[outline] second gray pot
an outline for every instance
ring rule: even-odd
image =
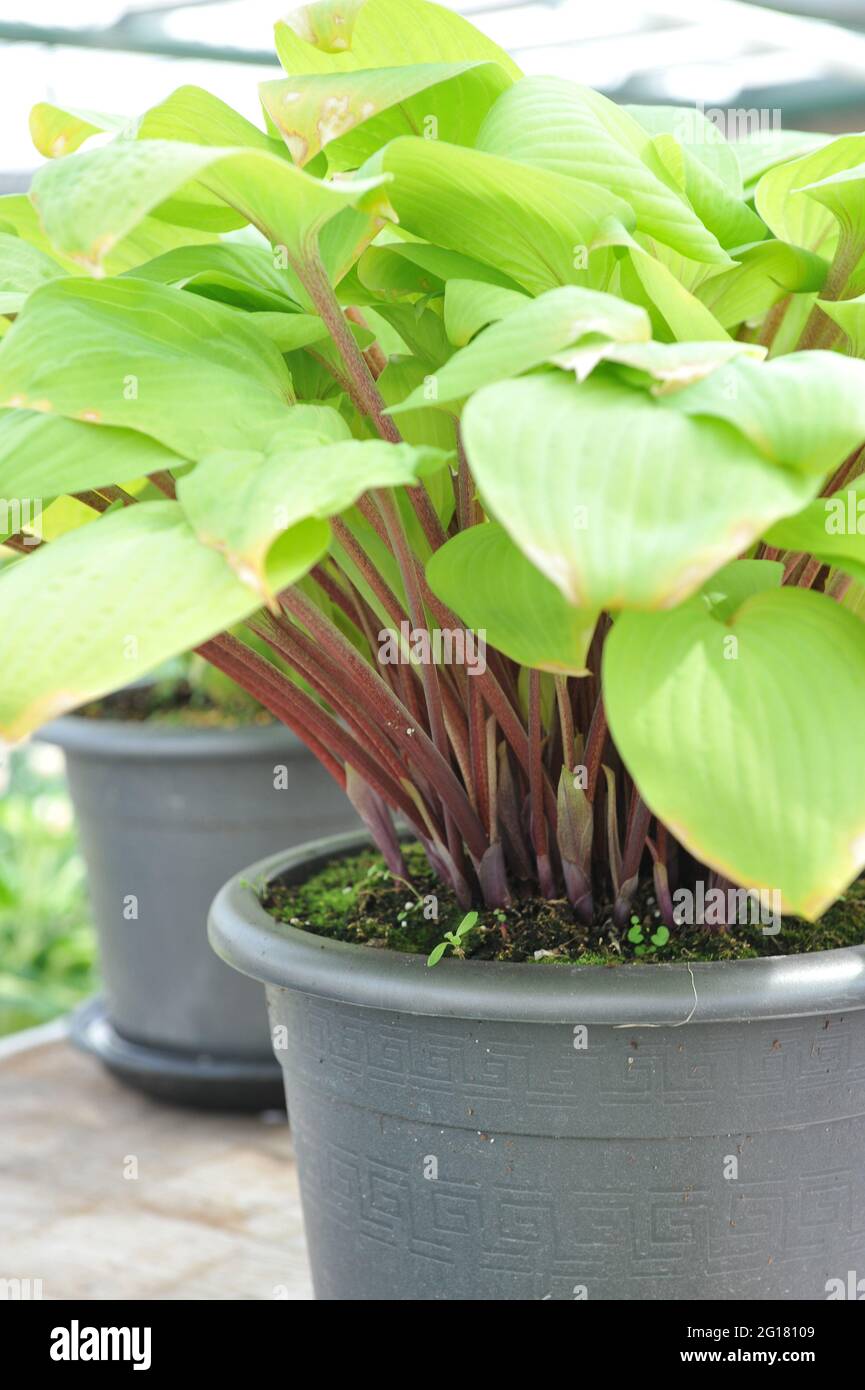
[[[300,742],[283,725],[197,730],[68,716],[45,727],[38,736],[63,748],[99,940],[105,998],[82,1012],[73,1028],[77,1041],[127,1081],[162,1098],[209,1106],[256,1108],[282,1104],[279,1072],[273,1060],[262,988],[223,965],[208,947],[205,924],[210,900],[226,877],[263,854],[357,823],[347,799]]]

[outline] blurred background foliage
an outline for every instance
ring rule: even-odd
[[[0,767],[0,1036],[43,1023],[75,1006],[97,988],[95,938],[90,919],[84,865],[78,850],[71,807],[65,788],[62,753],[47,745],[33,742],[10,753]]]

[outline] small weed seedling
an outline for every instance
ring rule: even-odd
[[[475,910],[465,915],[455,932],[445,932],[445,939],[434,947],[428,958],[427,963],[429,967],[435,966],[442,958],[449,945],[453,948],[455,954],[461,959],[465,959],[465,952],[462,946],[462,941],[474,927],[478,920],[478,914]]]
[[[645,940],[643,927],[637,915],[631,915],[631,926],[627,934],[627,940],[634,944],[634,954],[638,956],[652,955],[666,946],[670,938],[670,930],[664,925],[659,926],[650,936],[647,944]]]

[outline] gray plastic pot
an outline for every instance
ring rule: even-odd
[[[72,1027],[76,1041],[124,1079],[159,1097],[204,1106],[259,1108],[283,1103],[281,1079],[272,1055],[262,988],[223,966],[207,945],[206,922],[209,903],[225,877],[253,859],[319,834],[357,824],[346,798],[294,735],[281,725],[197,730],[68,716],[41,729],[39,737],[64,749],[98,936],[105,995],[79,1012]],[[287,768],[286,789],[275,788],[275,768]]]
[[[806,1300],[827,1298],[827,1281],[865,1275],[865,948],[716,964],[582,968],[446,960],[431,970],[422,958],[339,943],[273,922],[258,902],[247,881],[302,881],[335,855],[362,848],[364,837],[349,836],[310,845],[260,863],[224,887],[210,911],[210,939],[216,951],[237,970],[265,982],[277,1056],[283,1063],[316,1293],[322,1299]]]

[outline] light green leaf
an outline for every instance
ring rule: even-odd
[[[71,531],[97,522],[99,514],[75,497],[61,496],[49,502],[40,515],[39,536],[47,542],[53,542]]]
[[[288,271],[277,267],[271,251],[255,247],[223,243],[211,245],[178,248],[159,256],[127,273],[136,278],[192,290],[209,298],[217,299],[254,311],[286,312],[296,310],[298,306],[291,293],[293,288]]]
[[[145,112],[125,135],[134,139],[177,141],[199,146],[229,148],[248,148],[269,152],[282,159],[288,159],[284,147],[278,138],[270,137],[214,95],[199,87],[188,85],[175,90],[162,102]],[[155,210],[156,217],[182,225],[221,233],[244,227],[247,219],[243,212],[227,206],[220,195],[194,180],[175,193]]]
[[[200,183],[258,227],[274,243],[285,247],[289,262],[303,261],[314,251],[318,234],[327,222],[345,208],[363,205],[373,221],[382,208],[381,180],[350,180],[328,185],[303,173],[278,156],[261,149],[227,149],[189,144],[179,140],[118,141],[92,152],[43,166],[36,174],[31,195],[52,244],[85,267],[97,271],[106,254],[148,214],[157,210],[190,182]]]
[[[696,296],[726,329],[745,321],[759,321],[774,304],[790,293],[809,293],[821,289],[828,271],[828,263],[817,255],[774,238],[736,249],[737,266],[705,281],[694,290]]]
[[[746,194],[752,191],[763,174],[778,165],[798,158],[829,143],[833,137],[827,134],[777,128],[768,130],[758,130],[746,133],[732,145],[739,165]]]
[[[735,155],[730,147],[699,139],[703,131],[715,129],[701,117],[703,124],[692,131],[694,142],[682,143],[669,131],[657,130],[652,139],[651,154],[660,177],[666,176],[681,192],[702,222],[715,236],[723,248],[728,249],[763,239],[767,234],[767,227],[741,196],[741,189],[734,191],[725,176],[731,173],[730,165],[725,165],[723,174],[706,159],[707,152],[723,149],[732,163],[732,170],[737,170]]]
[[[17,314],[31,292],[54,279],[64,276],[66,272],[57,262],[36,247],[16,236],[0,232],[0,314]]]
[[[512,80],[496,62],[426,63],[365,71],[301,75],[260,84],[259,91],[264,108],[280,132],[297,166],[304,166],[326,149],[330,170],[356,169],[387,142],[401,135],[425,135],[459,145],[473,145],[486,111]]]
[[[413,411],[400,420],[400,433],[405,442],[418,446],[425,445],[442,450],[454,459],[457,450],[456,422],[451,414],[436,408],[426,408]],[[400,355],[391,358],[378,380],[378,389],[386,404],[390,406],[398,404],[425,379],[426,369],[423,363],[412,357]],[[429,494],[442,525],[447,530],[455,509],[455,494],[450,469],[442,468],[423,478],[423,485]]]
[[[714,316],[696,296],[690,292],[661,260],[627,236],[619,236],[619,243],[626,246],[626,256],[618,263],[619,290],[625,298],[646,308],[650,312],[654,337],[678,341],[727,341],[729,336]]]
[[[711,573],[751,544],[772,520],[799,510],[816,490],[815,482],[771,465],[737,433],[720,422],[688,419],[643,392],[594,375],[581,385],[553,374],[492,385],[472,396],[463,415],[463,436],[472,472],[488,510],[504,526],[516,544],[571,603],[589,609],[669,607],[693,592]],[[684,391],[663,401],[680,399]]]
[[[612,219],[619,226],[633,226],[633,212],[622,200],[598,186],[490,154],[433,141],[408,137],[397,139],[370,162],[369,169],[381,169],[395,176],[389,194],[402,226],[411,233],[459,251],[506,273],[517,284],[535,294],[559,284],[586,284],[592,276],[592,250],[606,243],[606,223]]]
[[[453,453],[456,448],[456,422],[448,412],[438,409],[433,402],[425,402],[425,408],[416,409],[399,421],[400,434],[408,442],[414,444],[427,444]],[[426,366],[415,357],[397,356],[391,360],[378,379],[378,388],[387,405],[395,407],[400,404],[411,394],[421,388],[427,377]],[[453,500],[453,491],[448,482],[447,490]]]
[[[68,155],[74,152],[92,135],[110,131],[118,132],[128,125],[128,117],[71,108],[61,107],[49,102],[40,102],[33,107],[30,114],[30,134],[35,147],[45,158],[55,158]]]
[[[483,328],[506,317],[526,302],[526,296],[520,292],[476,280],[454,279],[448,281],[445,288],[444,307],[444,322],[448,340],[457,347],[464,347]]]
[[[89,424],[57,416],[22,409],[0,411],[0,497],[47,498],[117,484],[123,484],[158,471],[170,470],[187,462],[146,435],[129,430]]]
[[[451,354],[451,347],[446,337],[442,320],[432,309],[421,309],[419,305],[383,302],[376,306],[378,314],[396,331],[411,353],[432,371],[436,371]]]
[[[667,614],[625,614],[614,626],[605,645],[603,668],[604,699],[613,738],[646,803],[693,855],[739,885],[781,891],[783,910],[813,919],[828,907],[865,866],[865,734],[860,716],[865,669],[865,642],[860,622],[826,596],[787,586],[763,592],[747,600],[726,623],[698,598]]]
[[[850,341],[850,351],[857,357],[865,356],[865,293],[852,299],[835,301],[818,301],[821,310],[838,324]]]
[[[865,578],[865,480],[859,478],[850,486],[829,497],[816,499],[797,514],[778,523],[767,532],[764,538],[767,544],[778,549],[812,554],[823,563],[839,568],[861,583]]]
[[[627,202],[636,213],[637,228],[697,261],[728,265],[729,259],[713,233],[706,228],[683,196],[653,172],[652,138],[627,113],[597,92],[560,78],[531,76],[514,85],[500,97],[481,127],[476,147],[491,154],[508,157],[554,173],[603,186]]]
[[[427,967],[433,967],[439,963],[448,947],[449,942],[441,942],[436,945],[430,953],[427,960]]]
[[[668,398],[666,407],[695,416],[710,416],[729,421],[769,459],[789,469],[820,477],[838,466],[855,446],[865,441],[865,363],[831,353],[816,351],[790,354],[760,364],[745,356],[737,356],[723,370]]]
[[[259,311],[250,315],[250,323],[278,347],[283,354],[295,351],[318,342],[330,342],[329,333],[322,320],[314,315],[281,312]]]
[[[20,407],[139,430],[187,458],[197,458],[213,448],[252,447],[286,422],[292,397],[289,374],[277,347],[258,332],[242,312],[174,289],[133,279],[95,281],[70,277],[54,282],[33,294],[13,328],[0,345],[0,406]]]
[[[0,735],[13,742],[39,727],[42,723],[143,676],[165,660],[190,649],[248,617],[261,602],[214,551],[199,544],[178,502],[162,501],[141,504],[114,512],[45,546],[0,572],[0,660],[4,675],[0,696]],[[327,543],[327,527],[321,522],[304,522],[282,540],[269,580],[276,591],[294,582],[319,559]],[[39,641],[22,641],[22,623]]]
[[[425,62],[457,62],[465,60],[495,61],[514,78],[521,76],[519,69],[509,56],[463,17],[439,5],[420,0],[348,0],[348,5],[335,6],[334,0],[320,0],[276,25],[275,34],[278,56],[287,74],[341,72]],[[334,23],[335,13],[340,13],[347,22],[342,28]],[[349,47],[341,50],[334,42],[346,36]]]
[[[481,387],[495,381],[517,376],[541,364],[587,335],[631,342],[649,339],[650,323],[644,311],[613,296],[572,286],[565,286],[545,293],[519,306],[504,319],[492,326],[448,361],[435,376],[435,398],[439,404],[465,398]],[[404,403],[393,410],[394,414],[421,406],[428,401],[426,385],[417,389]]]
[[[174,226],[151,217],[144,217],[129,234],[122,238],[104,257],[101,269],[107,274],[120,274],[176,247],[202,244],[213,240],[213,234]],[[80,275],[86,270],[79,261],[60,252],[47,238],[35,208],[26,195],[2,195],[0,199],[0,231],[12,232],[56,261],[69,273]]]
[[[800,157],[774,167],[764,174],[757,185],[755,197],[757,209],[776,237],[831,259],[838,237],[838,226],[832,212],[815,198],[811,186],[837,173],[852,169],[865,160],[865,134],[843,135]]]
[[[330,443],[313,430],[284,431],[281,440],[268,453],[222,451],[207,456],[178,484],[178,497],[200,542],[221,552],[243,583],[257,592],[260,599],[275,607],[275,595],[268,579],[267,562],[271,547],[283,532],[308,518],[325,519],[351,506],[362,493],[372,489],[414,484],[423,469],[441,465],[445,456],[436,451],[374,440]]]
[[[628,105],[623,108],[651,137],[666,134],[673,136],[683,150],[701,163],[736,198],[742,198],[742,177],[737,157],[738,145],[728,141],[715,124],[700,110],[694,107],[665,105]]]
[[[711,608],[716,617],[725,621],[733,617],[742,603],[756,594],[781,587],[785,565],[779,561],[747,559],[738,559],[725,566],[711,577],[702,588],[701,595]]]
[[[356,19],[366,0],[318,0],[318,3],[304,4],[286,16],[283,24],[300,39],[327,54],[341,53],[351,47]]]
[[[573,607],[565,601],[557,588],[529,561],[500,525],[489,523],[469,528],[453,537],[433,554],[427,565],[427,579],[435,595],[490,644],[520,664],[555,673],[580,675],[586,673],[586,656],[599,615]]]
[[[446,283],[457,277],[509,289],[519,293],[514,282],[501,272],[456,251],[422,242],[392,243],[385,245],[377,244],[368,248],[358,263],[358,275],[363,286],[384,297],[396,299],[413,294],[425,296],[444,293]]]
[[[635,384],[648,386],[654,396],[663,396],[679,390],[707,376],[737,356],[744,355],[760,360],[766,356],[766,349],[758,345],[741,342],[717,342],[671,344],[652,342],[611,342],[580,348],[558,354],[552,359],[557,366],[575,371],[580,380],[601,360],[629,369],[622,374]]]
[[[137,140],[166,140],[219,148],[234,147],[256,149],[284,156],[281,144],[209,91],[194,85],[184,85],[174,91],[163,101],[146,111],[135,124],[133,134]]]
[[[865,161],[854,167],[835,172],[824,178],[804,186],[802,191],[827,208],[837,222],[842,236],[861,256],[865,242]]]

